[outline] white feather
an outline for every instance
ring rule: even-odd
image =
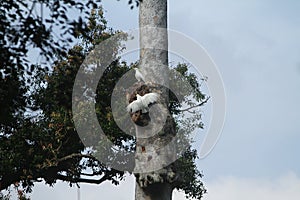
[[[145,79],[143,75],[138,68],[134,68],[135,72],[135,77],[138,81],[142,81],[145,82]]]
[[[147,113],[149,109],[149,104],[157,102],[158,98],[159,98],[159,94],[157,93],[149,93],[142,96],[141,97],[138,93],[136,96],[137,98],[138,99],[130,103],[127,107],[127,111],[133,113],[137,111],[142,110],[142,113]]]

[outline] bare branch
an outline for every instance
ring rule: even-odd
[[[85,176],[95,176],[100,175],[103,173],[101,172],[97,172],[99,173],[94,173],[90,174],[86,173],[80,173],[80,175]]]
[[[209,96],[208,98],[207,98],[199,104],[195,105],[185,109],[179,110],[177,111],[182,112],[186,112],[184,111],[192,112],[190,110],[194,108],[202,106],[206,103],[207,103],[210,98]]]
[[[106,175],[105,175],[99,179],[88,179],[82,178],[74,179],[70,177],[59,174],[58,175],[57,173],[56,178],[60,180],[72,182],[76,181],[76,183],[85,183],[96,184],[100,184],[105,181],[108,180],[109,180],[110,176]]]

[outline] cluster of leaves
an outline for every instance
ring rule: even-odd
[[[46,61],[53,60],[57,57],[63,56],[73,40],[80,34],[84,33],[87,28],[81,17],[71,20],[68,16],[71,11],[80,13],[84,16],[88,16],[90,8],[98,7],[100,1],[88,0],[84,1],[74,0],[64,0],[63,2],[59,0],[29,0],[27,1],[19,0],[13,1],[1,1],[0,4],[0,69],[0,102],[1,106],[0,121],[0,133],[10,134],[22,125],[22,120],[26,107],[31,103],[28,97],[29,85],[33,79],[30,78],[35,70],[40,72],[48,69],[46,68],[30,64],[28,57],[29,51],[35,49]],[[59,35],[56,34],[57,30],[62,30]]]
[[[200,128],[202,129],[203,127],[202,117],[200,107],[206,103],[210,99],[199,90],[203,81],[206,81],[203,79],[199,80],[195,74],[188,71],[189,67],[186,63],[180,63],[175,66],[171,68],[175,69],[170,71],[170,77],[173,77],[172,80],[180,80],[178,81],[170,81],[170,84],[174,84],[170,88],[179,88],[181,94],[179,94],[179,99],[170,89],[169,94],[170,99],[169,104],[169,110],[173,115],[176,121],[176,122],[181,125],[177,128],[183,127],[186,133],[192,133],[195,129]]]
[[[141,2],[142,3],[143,0],[136,0],[132,1],[134,0],[129,0],[128,3],[129,4],[131,9],[135,8],[134,7],[133,3],[134,4],[136,5],[137,8]]]
[[[176,124],[177,136],[178,140],[177,142],[179,150],[181,153],[181,157],[173,163],[174,170],[180,178],[176,181],[175,186],[176,189],[184,191],[187,198],[201,199],[206,192],[204,185],[201,179],[203,175],[197,168],[195,161],[197,158],[197,151],[191,147],[192,142],[191,133],[196,129],[203,128],[203,125],[201,111],[201,107],[207,102],[209,98],[201,92],[200,87],[204,79],[199,80],[195,74],[189,72],[189,66],[184,63],[180,63],[173,67],[172,67],[175,71],[170,71],[173,80],[181,80],[177,82],[170,82],[173,84],[178,84],[184,82],[188,83],[186,87],[182,84],[178,86],[171,86],[176,88],[180,87],[183,95],[180,101],[172,91],[169,91],[169,109],[173,116]],[[187,111],[189,115],[185,115]]]
[[[193,149],[190,148],[186,150],[181,158],[180,158],[173,164],[176,171],[178,171],[180,175],[180,180],[176,186],[176,189],[184,191],[186,195],[186,197],[190,199],[190,198],[201,199],[206,192],[206,190],[203,183],[200,179],[204,176],[203,175],[197,168],[195,161],[197,158],[197,151]]]
[[[6,137],[14,133],[23,126],[24,121],[23,117],[30,100],[28,97],[29,85],[32,79],[30,77],[37,66],[30,64],[28,60],[29,49],[37,49],[42,56],[47,60],[54,59],[55,56],[63,55],[69,44],[80,32],[84,32],[85,28],[82,17],[71,21],[67,16],[70,9],[76,10],[82,13],[88,14],[89,8],[97,6],[97,1],[90,0],[83,3],[76,0],[65,0],[62,2],[58,0],[51,1],[49,0],[39,0],[29,1],[18,0],[14,1],[0,1],[0,60],[0,102],[1,106],[0,119],[0,137]],[[62,34],[58,36],[55,33],[57,29],[63,30]],[[47,18],[43,17],[46,12],[48,13]],[[46,69],[39,68],[38,72]]]
[[[1,106],[0,119],[0,158],[1,162],[0,167],[0,189],[5,188],[10,184],[20,179],[25,179],[29,170],[23,170],[19,167],[23,165],[25,169],[33,167],[25,164],[31,160],[37,160],[27,155],[26,151],[28,146],[40,146],[30,153],[32,155],[49,156],[40,153],[44,149],[41,140],[47,141],[48,137],[39,136],[40,129],[41,125],[36,123],[24,117],[26,113],[35,107],[34,102],[28,95],[31,93],[33,81],[37,79],[32,77],[35,72],[40,77],[49,70],[39,65],[32,65],[28,59],[29,50],[33,49],[37,50],[37,55],[42,55],[46,61],[53,60],[57,58],[70,57],[66,53],[71,43],[80,36],[90,32],[90,28],[84,21],[85,16],[89,18],[90,9],[98,7],[101,0],[87,0],[83,1],[77,0],[29,0],[27,1],[19,0],[13,1],[0,1],[0,57],[1,61],[0,68],[0,102]],[[78,18],[69,16],[70,12],[77,13]],[[18,173],[12,173],[9,177],[5,174],[12,172],[18,171]],[[85,35],[85,37],[90,39],[93,35]],[[34,138],[35,134],[39,138]],[[37,177],[41,174],[37,172]],[[31,136],[27,136],[29,132]],[[109,33],[106,38],[110,36]]]
[[[92,157],[87,154],[83,156],[84,147],[75,129],[72,118],[72,87],[78,70],[85,57],[87,51],[83,46],[77,45],[69,50],[64,59],[57,62],[51,74],[43,72],[37,73],[35,79],[39,81],[35,88],[37,91],[30,96],[34,101],[35,109],[39,109],[42,113],[37,117],[25,119],[17,130],[12,129],[11,135],[4,131],[0,139],[0,154],[1,158],[0,179],[1,187],[5,188],[11,184],[20,181],[29,192],[34,181],[44,180],[51,185],[58,179],[67,181],[71,183],[82,182],[100,183],[106,180],[110,180],[117,185],[117,178],[122,176],[123,172],[108,168]],[[93,21],[95,20],[102,25],[97,26],[99,37],[96,37],[99,43],[115,33],[105,27],[106,22],[103,17],[103,12],[97,12],[93,11],[88,24],[97,24]],[[87,168],[91,168],[93,172],[89,176],[105,176],[97,180],[85,179],[81,178],[82,171]],[[116,76],[129,68],[127,67],[119,68],[113,67],[119,63],[115,61],[110,68],[114,70]],[[90,35],[95,29],[94,25],[89,26],[90,32],[86,32]],[[99,93],[100,97],[106,97],[108,94]],[[88,41],[86,37],[82,36],[82,41]]]
[[[38,49],[43,56],[48,60],[52,59],[56,56],[62,55],[68,49],[69,45],[78,34],[85,32],[86,27],[81,16],[88,16],[91,8],[98,7],[100,0],[87,0],[83,2],[78,0],[65,0],[62,2],[58,0],[51,1],[49,0],[41,0],[27,1],[17,0],[15,1],[1,1],[0,6],[0,30],[2,30],[0,34],[1,52],[1,60],[4,66],[10,67],[15,66],[20,70],[24,70],[25,67],[28,67],[27,53],[32,47]],[[78,18],[71,20],[68,16],[71,10],[74,12],[79,12]],[[56,30],[61,30],[59,35],[56,34]]]
[[[67,16],[68,11],[75,8],[81,12],[88,14],[89,7],[93,7],[97,6],[96,1],[86,1],[84,5],[81,1],[69,0],[62,2],[58,0],[52,1],[48,0],[28,1],[17,0],[15,1],[0,1],[0,44],[0,102],[1,106],[0,119],[0,142],[1,148],[0,155],[1,165],[0,172],[1,189],[14,182],[20,179],[20,175],[13,172],[20,170],[17,165],[22,165],[23,160],[28,158],[24,151],[23,146],[26,150],[26,141],[23,140],[23,134],[29,135],[22,130],[26,127],[31,127],[32,122],[24,118],[25,110],[31,103],[28,97],[29,85],[32,79],[28,78],[35,69],[35,65],[30,65],[28,58],[29,49],[35,48],[48,60],[52,59],[56,56],[62,55],[67,47],[67,43],[79,33],[84,30],[83,20],[80,18],[71,21]],[[68,33],[68,38],[64,37],[65,35],[56,36],[55,29],[61,29]],[[10,178],[6,177],[6,172],[12,172]],[[44,18],[44,12],[48,12],[48,18]],[[41,67],[40,71],[45,70]],[[28,129],[29,134],[31,129]]]

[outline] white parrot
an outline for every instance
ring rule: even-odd
[[[138,81],[142,81],[145,82],[145,79],[143,75],[138,68],[133,68],[135,71],[135,77]]]
[[[142,113],[147,113],[149,109],[149,104],[157,102],[158,98],[159,98],[159,94],[157,93],[149,93],[142,96],[141,97],[138,93],[136,96],[137,98],[138,99],[130,103],[127,107],[127,111],[131,113],[135,113],[137,111],[142,110]]]

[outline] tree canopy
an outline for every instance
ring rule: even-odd
[[[111,181],[114,185],[123,179],[126,172],[117,170],[109,167],[95,158],[90,150],[85,148],[75,129],[72,112],[72,90],[77,72],[84,59],[93,49],[98,44],[119,32],[108,27],[101,8],[93,1],[86,1],[85,4],[75,0],[55,1],[17,1],[5,1],[0,4],[0,25],[1,29],[0,36],[1,49],[0,94],[1,109],[0,118],[0,190],[6,189],[13,184],[22,186],[25,192],[30,192],[35,182],[45,181],[49,185],[55,184],[57,180],[66,181],[72,185],[81,182],[99,184],[105,181]],[[112,92],[118,80],[136,64],[128,64],[116,56],[116,51],[122,50],[119,47],[113,51],[108,51],[116,58],[105,71],[104,75],[98,84],[95,100],[96,113],[100,124],[106,134],[113,144],[129,151],[135,149],[134,136],[124,134],[113,120],[110,102]],[[198,170],[194,162],[197,156],[196,151],[191,147],[185,151],[184,156],[175,162],[174,166],[184,174],[181,180],[176,183],[176,188],[184,191],[188,196],[200,199],[205,191],[203,184],[200,179],[202,175]],[[185,77],[193,87],[193,91],[188,91],[186,96],[193,96],[194,102],[188,102],[192,106],[200,102],[204,102],[208,99],[200,90],[200,82],[194,74],[189,73],[187,64],[181,64],[172,67]],[[36,47],[47,60],[56,60],[50,70],[42,64],[38,65],[27,60],[29,48]],[[201,116],[196,114],[193,118],[196,122],[184,127],[183,118],[177,117],[176,128],[189,132],[196,128],[202,127]],[[183,103],[179,101],[171,92],[169,109],[175,118],[182,113],[180,109]],[[78,18],[78,20],[70,21],[66,15],[67,10],[73,7],[88,15],[87,19]],[[33,11],[38,4],[51,13],[49,19],[43,19],[43,13],[38,14]],[[60,27],[62,34],[57,37],[54,30],[55,26]],[[69,49],[68,44],[75,39],[80,42]],[[126,39],[126,33],[124,37],[119,39]],[[133,5],[133,0],[128,2]],[[93,8],[91,12],[88,8]]]

